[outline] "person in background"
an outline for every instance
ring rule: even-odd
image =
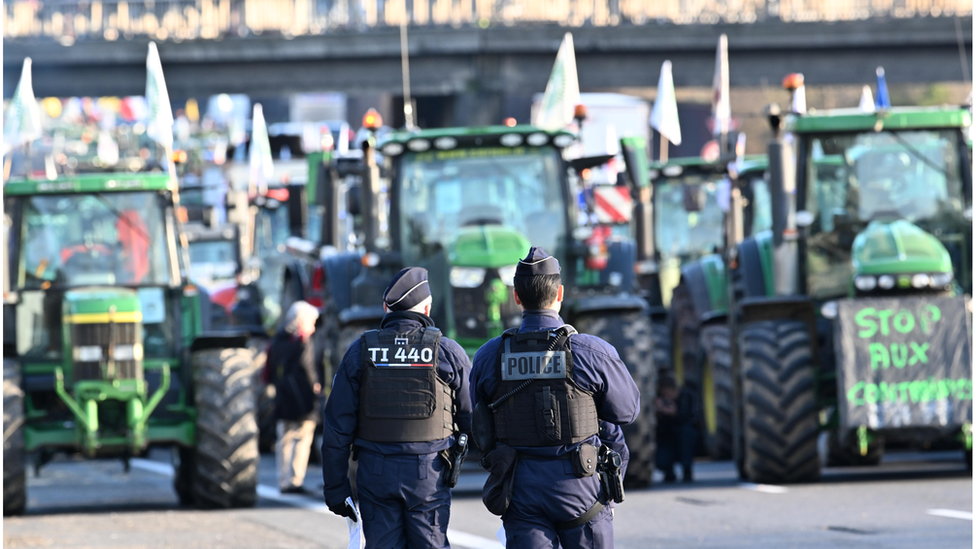
[[[277,422],[276,460],[278,471],[278,483],[282,494],[306,493],[303,485],[316,423],[317,413],[316,400],[322,389],[314,363],[314,346],[311,339],[319,311],[307,302],[297,301],[287,310],[284,325],[270,343],[265,370],[265,382],[275,384],[275,414]]]
[[[658,394],[655,403],[657,418],[657,444],[656,465],[665,475],[664,482],[669,483],[677,480],[674,468],[676,462],[681,464],[683,476],[682,481],[688,483],[693,481],[692,469],[695,450],[698,439],[698,423],[696,399],[694,394],[686,388],[679,388],[669,372],[663,372],[659,375]]]

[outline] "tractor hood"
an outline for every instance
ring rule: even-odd
[[[66,292],[64,303],[64,313],[68,322],[75,323],[139,322],[142,320],[140,302],[136,291],[125,288],[79,288]]]
[[[873,221],[855,239],[852,250],[852,256],[854,275],[870,275],[916,273],[940,273],[953,271],[948,251],[938,239],[905,219],[894,221]]]
[[[501,225],[462,226],[450,248],[450,262],[452,266],[495,268],[514,265],[526,254],[530,246],[528,239],[514,229]]]

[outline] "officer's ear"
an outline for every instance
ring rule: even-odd
[[[384,301],[383,308],[385,314],[390,312],[390,310],[386,303]]]
[[[429,316],[430,316],[430,314],[432,306],[429,302],[425,307],[424,310],[424,315]]]
[[[563,301],[564,295],[564,289],[563,285],[560,285],[558,289],[556,299],[556,303],[560,303]]]
[[[516,289],[515,291],[513,287],[513,294],[515,302],[517,305],[521,306],[522,304],[521,300],[518,295]]]

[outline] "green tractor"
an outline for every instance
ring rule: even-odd
[[[707,161],[699,157],[671,159],[665,162],[647,162],[652,193],[649,199],[653,220],[654,258],[639,276],[639,285],[651,308],[655,365],[672,368],[677,381],[701,397],[705,450],[715,459],[728,459],[731,455],[731,380],[728,375],[729,351],[714,334],[716,325],[723,331],[728,304],[723,249],[725,241],[728,205],[721,204],[721,196],[731,196],[730,185],[738,189],[735,199],[741,201],[745,216],[743,229],[746,234],[769,229],[771,225],[768,187],[764,179],[767,164],[765,156],[749,156],[733,164],[735,181],[731,183],[725,162]],[[622,144],[629,173],[634,173],[637,156],[646,150],[642,139],[624,138]],[[716,361],[726,364],[717,378],[712,364]]]
[[[810,481],[820,477],[821,463],[818,440],[826,438],[826,464],[877,464],[887,441],[923,445],[957,439],[971,459],[972,386],[971,345],[972,158],[966,138],[972,120],[969,108],[888,108],[871,114],[853,110],[781,115],[773,105],[768,115],[775,136],[769,143],[769,183],[773,227],[730,247],[729,320],[722,343],[731,350],[734,391],[735,456],[742,477],[755,482],[773,483]]]
[[[324,291],[324,331],[331,336],[332,364],[337,364],[352,341],[365,330],[377,327],[383,315],[382,294],[392,275],[405,265],[427,267],[435,299],[432,315],[439,327],[472,355],[484,342],[521,322],[520,310],[511,295],[515,266],[531,245],[541,246],[560,260],[566,295],[561,315],[581,332],[599,335],[615,346],[645,396],[641,415],[625,432],[631,453],[627,482],[632,485],[649,485],[653,471],[655,417],[652,405],[656,382],[651,353],[650,319],[646,301],[636,293],[634,267],[642,240],[628,237],[606,238],[591,226],[579,225],[577,172],[608,161],[609,156],[565,161],[562,150],[577,140],[574,134],[522,125],[394,132],[375,147],[367,145],[356,187],[337,187],[338,178],[330,177],[319,191],[330,209],[323,219],[338,221],[337,205],[344,202],[349,216],[357,218],[362,251],[348,251],[333,245],[322,256],[317,276]],[[339,227],[335,224],[322,230],[337,245]],[[383,155],[382,167],[377,161],[377,151]]]
[[[4,266],[4,515],[23,514],[27,502],[25,470],[28,454],[36,456],[35,471],[59,452],[94,458],[121,458],[128,468],[128,458],[144,455],[151,446],[174,447],[175,489],[181,503],[212,509],[251,506],[256,500],[258,455],[251,357],[242,334],[208,333],[207,294],[189,283],[186,241],[181,238],[176,187],[166,174],[132,173],[67,176],[51,181],[9,181],[4,188],[5,261]]]

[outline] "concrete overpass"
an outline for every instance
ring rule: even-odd
[[[890,84],[964,81],[956,23],[950,16],[807,23],[771,21],[747,24],[686,25],[656,24],[567,28],[556,26],[493,26],[489,28],[411,28],[409,38],[413,93],[460,98],[455,110],[477,114],[458,117],[460,123],[492,118],[513,97],[525,98],[543,90],[562,36],[569,29],[573,34],[582,91],[656,86],[660,65],[665,58],[673,61],[675,85],[679,87],[711,86],[717,38],[722,32],[728,35],[732,87],[775,85],[789,72],[803,71],[809,84],[873,84],[875,66],[885,66]],[[399,32],[393,27],[365,31],[289,38],[267,35],[160,43],[160,54],[172,97],[198,97],[222,92],[266,96],[308,91],[339,91],[351,94],[401,93]],[[147,39],[79,40],[69,48],[46,38],[4,39],[4,98],[13,94],[23,57],[32,56],[35,95],[40,96],[140,95],[144,92]],[[972,15],[961,17],[961,41],[970,65],[972,46]]]

